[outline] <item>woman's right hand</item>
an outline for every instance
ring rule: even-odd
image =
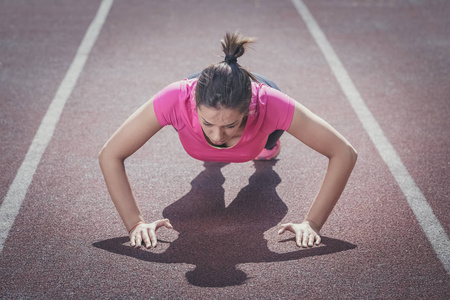
[[[143,241],[146,247],[147,248],[156,247],[157,243],[156,231],[161,227],[164,226],[169,229],[173,229],[173,228],[168,219],[163,219],[150,223],[142,223],[137,225],[130,233],[130,238],[131,246],[139,248],[142,244]]]

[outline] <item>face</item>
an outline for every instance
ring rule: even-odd
[[[202,128],[205,135],[211,144],[218,145],[224,144],[231,140],[238,132],[243,122],[245,115],[239,112],[239,110],[225,108],[217,109],[200,105],[197,109],[198,117]]]

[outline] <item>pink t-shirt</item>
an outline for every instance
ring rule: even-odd
[[[197,79],[178,81],[169,85],[154,96],[154,108],[157,119],[161,126],[172,125],[178,132],[180,140],[186,152],[194,158],[204,161],[229,162],[244,162],[252,160],[261,152],[265,145],[269,134],[276,130],[287,130],[292,122],[294,107],[294,100],[277,90],[260,83],[252,82],[252,99],[246,124],[242,136],[235,146],[228,148],[217,148],[210,145],[205,138],[198,118],[194,96]]]

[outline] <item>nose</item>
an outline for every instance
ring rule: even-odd
[[[224,133],[223,130],[219,129],[214,129],[216,130],[213,130],[210,138],[212,142],[223,142]]]

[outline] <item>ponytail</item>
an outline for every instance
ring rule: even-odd
[[[239,32],[234,33],[227,33],[221,41],[223,51],[225,55],[223,62],[212,65],[202,71],[198,80],[195,92],[196,103],[197,107],[201,105],[218,109],[224,108],[237,109],[242,113],[247,114],[251,100],[252,93],[251,86],[251,81],[258,81],[249,71],[238,64],[237,59],[244,54],[247,46],[255,41],[255,38],[247,37],[242,36]]]

